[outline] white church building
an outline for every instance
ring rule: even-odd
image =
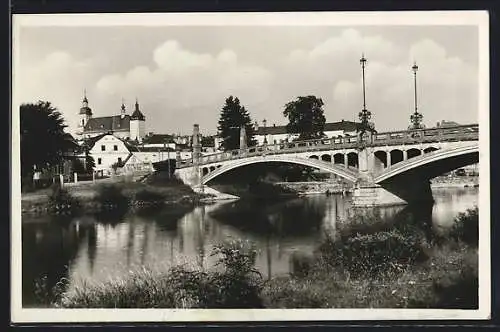
[[[134,111],[131,115],[127,114],[125,104],[122,102],[120,114],[111,116],[93,117],[93,112],[89,105],[86,94],[85,93],[79,113],[79,120],[77,134],[81,139],[86,139],[109,133],[124,140],[130,140],[140,142],[146,137],[145,116],[141,111],[139,105],[138,100],[136,99]]]

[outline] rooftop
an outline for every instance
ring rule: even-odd
[[[343,120],[338,122],[325,123],[324,128],[324,132],[333,131],[342,131],[351,132],[356,131],[360,124],[356,122]],[[274,125],[267,127],[259,126],[256,132],[256,135],[263,135],[265,134],[270,135],[285,134],[287,133],[286,126],[283,125],[279,126]]]

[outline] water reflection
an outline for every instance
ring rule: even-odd
[[[221,203],[193,208],[184,206],[171,207],[138,215],[113,215],[108,221],[102,215],[79,217],[55,221],[39,222],[24,219],[23,230],[23,305],[28,306],[36,303],[34,281],[46,275],[46,284],[50,289],[63,277],[69,278],[71,286],[80,279],[102,280],[123,275],[135,267],[146,266],[162,269],[181,264],[207,269],[216,262],[210,253],[214,245],[230,239],[243,239],[252,241],[259,251],[256,264],[263,275],[268,277],[300,270],[300,266],[307,265],[307,258],[325,235],[351,234],[357,232],[367,233],[394,227],[404,229],[412,226],[431,238],[436,230],[449,225],[457,213],[477,204],[477,189],[439,191],[435,193],[435,205],[412,207],[392,207],[373,209],[353,209],[347,196],[314,196],[269,202],[244,200],[226,203]],[[348,221],[354,217],[360,222],[354,224]]]

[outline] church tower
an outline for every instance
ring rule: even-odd
[[[88,105],[88,100],[86,94],[86,90],[84,90],[84,97],[82,101],[82,106],[80,109],[79,115],[78,132],[83,135],[84,129],[87,123],[92,116],[92,111],[90,107]]]
[[[120,118],[123,119],[125,118],[126,114],[126,107],[125,107],[123,98],[122,97],[122,102],[120,114]]]
[[[130,139],[132,140],[136,140],[140,142],[144,139],[146,131],[145,130],[145,117],[139,108],[139,104],[137,99],[136,97],[135,109],[130,118]]]

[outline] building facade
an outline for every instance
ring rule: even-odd
[[[259,145],[263,145],[265,141],[268,144],[278,144],[286,142],[290,142],[298,138],[299,134],[288,133],[285,125],[278,126],[274,125],[272,126],[257,126],[256,135],[255,137]],[[355,136],[360,123],[353,122],[341,120],[343,121],[337,122],[325,123],[324,130],[324,134],[329,138],[343,136]]]

